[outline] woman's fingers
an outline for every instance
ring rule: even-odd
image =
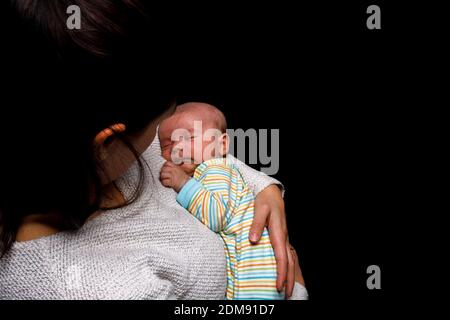
[[[277,264],[277,289],[281,292],[284,288],[286,283],[287,275],[288,262],[286,241],[287,237],[280,225],[276,223],[270,224],[269,230],[271,242],[273,247]]]
[[[284,217],[284,212],[274,209],[270,212],[269,231],[270,237],[272,245],[274,250],[277,263],[277,289],[281,292],[285,288],[287,279],[288,269],[289,264],[287,252],[288,250],[288,236],[285,222]]]
[[[295,287],[295,262],[292,248],[288,242],[287,245],[287,255],[288,261],[287,274],[286,293],[286,297],[288,298],[292,296],[294,285]]]
[[[297,282],[305,286],[305,282],[303,277],[299,262],[299,259],[297,254],[295,250],[292,251],[295,265],[295,282]]]
[[[254,244],[256,244],[260,239],[265,227],[266,227],[268,218],[270,214],[270,209],[268,205],[264,204],[259,204],[258,206],[258,202],[255,202],[255,213],[249,235],[249,240]]]
[[[260,239],[266,225],[268,225],[268,229],[270,236],[270,240],[273,247],[277,265],[277,280],[276,285],[279,292],[283,291],[286,284],[288,266],[287,247],[287,231],[285,219],[285,215],[282,203],[281,194],[277,186],[275,192],[276,197],[280,197],[281,204],[277,201],[268,201],[268,199],[273,199],[273,189],[266,188],[264,198],[262,192],[255,200],[255,213],[253,222],[250,230],[249,239],[252,243],[257,243]]]

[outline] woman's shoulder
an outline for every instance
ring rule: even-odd
[[[209,299],[220,298],[226,282],[225,275],[225,258],[221,241],[215,234],[204,228],[180,207],[171,206],[158,197],[153,197],[149,202],[107,213],[87,222],[81,229],[75,232],[62,232],[35,240],[15,243],[12,249],[0,262],[0,297],[36,299],[153,299],[186,298]]]

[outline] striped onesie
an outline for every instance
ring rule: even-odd
[[[265,229],[259,243],[254,245],[249,242],[249,232],[253,219],[255,197],[244,181],[237,167],[224,158],[216,158],[204,162],[197,167],[193,177],[186,183],[177,196],[177,201],[192,214],[213,231],[219,233],[224,243],[227,261],[227,287],[226,298],[236,300],[243,299],[247,300],[284,299],[284,293],[278,293],[276,286],[276,261],[267,229]]]

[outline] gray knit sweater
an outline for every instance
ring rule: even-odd
[[[159,181],[159,172],[164,161],[160,154],[159,142],[157,138],[142,156],[149,165],[147,173],[148,177],[142,196],[133,204],[124,208],[108,211],[89,221],[77,232],[63,232],[31,241],[15,243],[12,249],[0,262],[0,299],[223,299],[226,287],[226,264],[223,245],[218,236],[203,225],[176,203],[176,195],[173,190],[162,186]],[[240,163],[242,174],[256,193],[276,181]],[[133,184],[137,178],[137,166],[133,166],[118,184],[125,196],[130,196]]]

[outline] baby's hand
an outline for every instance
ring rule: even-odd
[[[181,168],[173,163],[174,162],[167,161],[163,166],[161,170],[160,177],[161,182],[164,186],[169,187],[173,189],[177,192],[179,192],[185,184],[191,177],[185,173]]]

